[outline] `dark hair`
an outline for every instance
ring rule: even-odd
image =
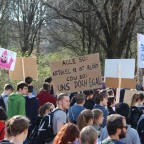
[[[64,97],[69,95],[65,94],[67,93],[60,93],[57,97],[57,101],[59,101],[63,100]]]
[[[4,89],[5,90],[12,90],[13,92],[13,86],[10,84],[5,84]]]
[[[19,91],[19,89],[23,89],[24,87],[28,87],[28,85],[24,82],[19,82],[17,85],[17,91]]]
[[[26,129],[28,129],[29,125],[29,119],[27,117],[18,115],[17,116],[13,116],[12,118],[8,120],[8,124],[11,137],[12,136],[16,136],[20,134]]]
[[[93,93],[93,91],[91,90],[87,90],[82,92],[87,96],[85,97],[92,95]]]
[[[45,115],[46,111],[46,110],[50,110],[50,108],[53,104],[49,102],[45,103],[44,105],[39,108],[39,115],[43,117]]]
[[[46,77],[44,81],[50,83],[51,83],[52,79],[52,77]]]
[[[33,82],[33,78],[28,76],[28,77],[25,78],[26,85],[27,83],[28,85],[31,84],[32,80]]]
[[[28,93],[32,93],[33,91],[33,86],[28,86]]]
[[[89,120],[93,119],[93,114],[91,110],[87,109],[85,110],[83,110],[79,115],[77,121],[77,125],[80,131],[81,129],[82,131],[82,128],[88,125]]]
[[[109,96],[111,97],[108,97],[107,107],[108,107],[112,106],[110,105],[113,104],[114,100],[115,100],[117,99],[113,96]]]
[[[1,106],[0,108],[0,120],[5,120],[3,121],[7,120],[8,117],[6,112]]]
[[[103,89],[104,90],[99,91],[98,95],[95,96],[95,102],[96,104],[100,104],[100,101],[103,101],[103,99],[108,97],[108,95],[107,90]]]
[[[114,93],[112,89],[108,89],[107,91],[109,96],[115,96],[113,95]]]
[[[115,110],[116,113],[121,115],[125,117],[127,122],[128,123],[131,111],[131,110],[128,104],[126,103],[118,103],[117,105],[116,103]]]
[[[115,135],[117,131],[118,128],[123,128],[123,120],[126,118],[118,114],[112,114],[108,116],[107,119],[107,130],[109,135]]]
[[[54,144],[67,144],[69,142],[74,142],[76,139],[77,138],[79,137],[79,133],[80,133],[76,125],[72,123],[68,123],[64,125],[60,130],[56,136],[54,140]]]
[[[85,100],[86,99],[76,99],[76,103],[78,104],[82,104]]]
[[[47,82],[43,84],[43,90],[50,91],[50,87],[49,82],[48,84]]]

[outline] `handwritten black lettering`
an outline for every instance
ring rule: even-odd
[[[70,88],[69,83],[65,83],[67,84],[63,84],[57,85],[58,90],[61,91],[66,91],[70,90]]]

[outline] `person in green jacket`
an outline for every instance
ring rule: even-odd
[[[10,95],[8,101],[8,118],[10,118],[16,115],[24,115],[24,116],[26,115],[25,108],[25,99],[23,95],[27,95],[28,91],[28,86],[25,82],[21,82],[17,84],[17,92]]]

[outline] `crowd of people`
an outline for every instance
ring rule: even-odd
[[[4,90],[0,97],[0,144],[144,144],[144,94],[140,93],[136,93],[132,96],[130,105],[129,105],[121,100],[124,96],[123,91],[120,98],[120,102],[116,104],[115,90],[110,88],[99,89],[95,90],[88,90],[81,92],[68,94],[64,93],[60,93],[59,95],[55,95],[52,84],[52,78],[47,76],[42,87],[36,95],[33,85],[33,79],[30,77],[26,77],[24,82],[17,83],[16,92],[14,92],[14,88],[11,84],[7,84],[4,86]]]

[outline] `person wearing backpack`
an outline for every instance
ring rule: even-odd
[[[68,95],[64,93],[60,93],[57,97],[57,105],[56,110],[55,108],[53,112],[52,123],[54,136],[56,136],[56,135],[62,127],[66,123],[67,117],[66,112],[69,108],[70,104],[70,100]],[[45,144],[49,144],[53,143],[53,140],[47,143]]]
[[[28,137],[28,142],[26,143],[31,144],[37,144],[35,143],[43,144],[45,143],[47,135],[45,134],[47,131],[49,121],[50,122],[52,121],[49,118],[51,112],[54,108],[54,105],[52,103],[48,102],[46,103],[42,106],[39,109],[39,115],[35,124],[33,127],[31,132]]]
[[[5,111],[8,111],[8,100],[9,96],[13,91],[13,86],[10,84],[5,84],[3,93],[1,94],[0,99],[0,106],[4,108]]]
[[[136,129],[137,125],[137,123],[140,117],[143,113],[144,107],[143,105],[144,101],[144,95],[142,93],[138,94],[135,93],[132,97],[131,104],[130,103],[131,110],[131,114],[130,123],[132,127],[132,128]]]
[[[137,130],[140,138],[141,144],[144,144],[144,114],[142,115],[141,116],[138,122],[137,126]]]

